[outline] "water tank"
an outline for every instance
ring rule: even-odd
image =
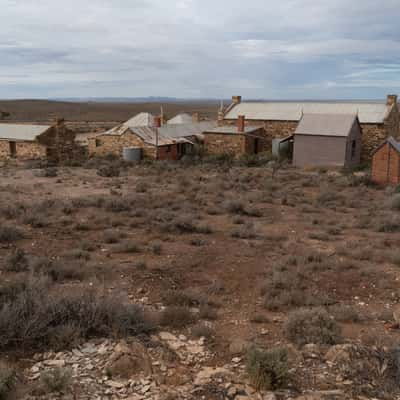
[[[123,159],[126,161],[133,162],[137,162],[141,161],[142,157],[142,148],[138,147],[125,147],[127,148],[123,148]]]

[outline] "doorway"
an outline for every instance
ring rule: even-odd
[[[16,142],[9,142],[9,149],[10,155],[12,158],[16,158],[17,154]]]

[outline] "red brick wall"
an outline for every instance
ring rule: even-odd
[[[379,149],[373,156],[372,161],[372,170],[371,177],[373,181],[378,184],[400,184],[400,154],[390,145],[387,143]]]

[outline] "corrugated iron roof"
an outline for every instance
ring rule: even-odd
[[[400,153],[400,142],[398,142],[391,136],[390,136],[376,148],[373,152],[373,154],[374,154],[387,143],[389,143],[394,149]]]
[[[0,123],[0,140],[28,141],[35,141],[38,136],[44,133],[51,128],[51,126],[45,125],[36,125],[20,124]]]
[[[179,138],[192,137],[197,137],[201,139],[203,132],[207,131],[216,127],[218,122],[210,121],[203,121],[196,123],[180,124],[164,125],[160,128],[160,132],[164,135],[175,139]]]
[[[215,127],[206,131],[205,133],[210,133],[231,134],[241,134],[239,133],[245,134],[249,134],[254,132],[264,127],[260,126],[245,126],[244,131],[245,132],[238,132],[238,130],[237,126],[222,126],[220,127]]]
[[[300,135],[333,136],[347,137],[357,119],[357,115],[337,114],[305,114],[300,121],[294,135]]]
[[[183,124],[188,124],[192,123],[192,117],[190,114],[186,113],[182,113],[177,115],[176,116],[169,120],[167,122],[168,125]]]
[[[136,127],[131,129],[132,132],[137,135],[146,143],[152,145],[156,145],[157,141],[157,129],[150,127]],[[189,141],[182,137],[178,138],[172,138],[164,134],[161,127],[158,130],[158,145],[160,146],[167,145],[171,145],[177,143],[189,143]]]
[[[135,116],[124,123],[124,125],[128,126],[128,127],[149,126],[154,126],[154,121],[155,117],[152,114],[144,112],[141,112]]]
[[[225,119],[237,119],[239,115],[245,115],[246,119],[253,120],[269,120],[292,121],[299,121],[303,114],[353,114],[358,115],[360,123],[383,123],[391,108],[384,103],[360,102],[292,102],[244,102],[232,107],[225,116]]]

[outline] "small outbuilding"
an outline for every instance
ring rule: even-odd
[[[353,167],[359,164],[360,160],[362,143],[362,133],[359,121],[357,115],[337,114],[304,114],[294,134],[293,165],[299,167],[327,166],[346,167]]]
[[[40,125],[24,124],[0,123],[0,159],[16,159],[21,161],[39,159],[46,159],[53,162],[67,161],[73,159],[78,153],[75,143],[75,133],[65,127],[64,121],[60,119],[55,125]]]
[[[378,184],[391,184],[396,185],[400,184],[400,142],[398,142],[392,137],[390,137],[380,145],[374,152],[372,158],[372,170],[371,177],[372,181]]]

